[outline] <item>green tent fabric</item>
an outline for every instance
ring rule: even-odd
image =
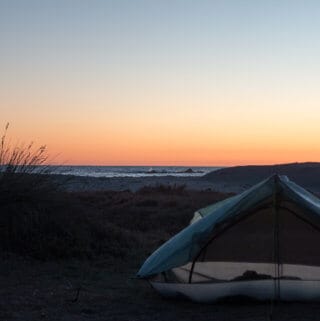
[[[187,227],[165,243],[150,256],[144,263],[138,272],[136,277],[143,278],[148,278],[155,275],[183,265],[194,260],[194,259],[208,241],[214,231],[229,225],[239,219],[247,211],[257,206],[262,202],[273,196],[277,193],[283,198],[292,202],[307,210],[312,219],[320,222],[320,200],[312,194],[288,179],[286,176],[274,175],[270,177],[242,193],[197,211],[191,225]]]

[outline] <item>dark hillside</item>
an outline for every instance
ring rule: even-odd
[[[273,174],[286,175],[291,180],[302,186],[315,192],[320,192],[320,163],[313,163],[309,162],[307,163],[296,163],[272,165],[259,165],[239,166],[221,169],[210,173],[204,176],[203,179],[214,183],[218,183],[240,185],[247,188],[249,185],[253,185]]]

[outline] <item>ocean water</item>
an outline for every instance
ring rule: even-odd
[[[54,171],[56,174],[67,175],[83,176],[96,177],[135,177],[166,176],[187,177],[191,177],[202,176],[210,172],[222,168],[220,167],[191,167],[177,166],[179,167],[171,166],[156,166],[152,167],[144,166],[57,166]]]

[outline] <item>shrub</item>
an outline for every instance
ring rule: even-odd
[[[84,229],[80,230],[81,220],[72,213],[74,207],[65,194],[60,189],[60,183],[51,176],[52,168],[47,165],[48,156],[46,146],[34,147],[33,143],[14,146],[8,142],[7,135],[9,124],[7,124],[0,143],[0,249],[41,258],[53,256],[63,256],[74,255],[83,239]]]
[[[0,148],[0,206],[4,206],[8,204],[28,203],[29,204],[42,200],[43,201],[47,199],[54,190],[55,192],[59,184],[54,184],[52,178],[48,175],[53,169],[46,164],[48,157],[46,146],[42,146],[35,148],[32,142],[26,145],[22,144],[13,147],[7,140],[7,131],[10,124],[6,124],[5,131],[1,139]]]
[[[157,184],[159,185],[151,186],[145,186],[139,189],[138,192],[138,193],[143,194],[152,194],[156,193],[172,195],[181,195],[185,193],[186,191],[186,185],[184,184],[179,185],[175,184]]]

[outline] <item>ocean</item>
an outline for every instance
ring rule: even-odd
[[[81,176],[98,177],[135,177],[166,176],[187,177],[191,177],[202,176],[212,171],[222,168],[223,167],[196,167],[174,166],[107,166],[57,166],[54,170],[54,174],[69,175]]]

